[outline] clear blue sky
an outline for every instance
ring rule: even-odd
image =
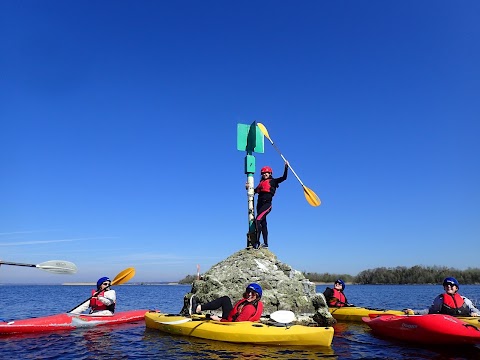
[[[0,260],[37,264],[47,260],[62,259],[76,263],[80,271],[74,276],[60,276],[33,269],[8,266],[0,267],[0,283],[16,282],[57,283],[68,281],[94,281],[104,275],[113,277],[126,267],[136,267],[136,281],[170,281],[195,273],[197,263],[203,272],[245,246],[248,225],[243,152],[236,150],[236,123],[262,122],[301,180],[323,200],[317,209],[306,203],[301,186],[292,174],[279,188],[269,217],[270,247],[280,260],[302,271],[356,274],[365,269],[384,266],[442,265],[462,269],[479,266],[478,247],[480,236],[480,65],[480,3],[476,1],[256,1],[236,2],[214,1],[1,1],[0,5]],[[264,154],[256,154],[257,166],[270,165],[279,177],[284,163],[267,140]]]

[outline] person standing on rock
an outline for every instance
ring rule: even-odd
[[[210,319],[217,321],[229,322],[252,321],[258,321],[262,315],[263,309],[263,304],[260,300],[262,296],[262,289],[260,285],[255,283],[251,283],[246,288],[243,298],[234,305],[233,306],[231,300],[228,296],[224,296],[204,304],[198,304],[194,295],[191,296],[189,310],[190,315],[199,313],[205,310],[213,310],[222,309],[222,318],[214,315],[210,316]]]
[[[266,217],[272,211],[272,199],[275,194],[276,190],[279,186],[279,184],[287,179],[288,167],[289,165],[287,160],[285,163],[284,172],[282,176],[278,178],[273,178],[272,174],[274,174],[270,166],[264,166],[261,170],[261,179],[254,192],[258,194],[257,203],[257,212],[255,220],[256,232],[257,237],[256,240],[256,244],[254,244],[254,248],[258,249],[260,246],[260,234],[263,238],[263,243],[261,247],[268,248],[268,230]],[[246,187],[248,190],[248,181]]]

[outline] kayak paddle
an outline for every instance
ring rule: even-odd
[[[274,320],[275,322],[283,324],[287,324],[293,322],[295,319],[295,314],[291,311],[283,310],[279,310],[270,314],[270,319]]]
[[[74,274],[77,272],[77,268],[74,263],[62,260],[51,260],[36,265],[34,264],[17,263],[11,262],[0,261],[0,265],[8,265],[17,266],[32,267],[49,272],[59,274]]]
[[[288,167],[289,166],[292,172],[300,183],[303,188],[305,197],[307,201],[310,205],[315,207],[320,206],[321,202],[318,196],[312,190],[305,186],[296,173],[289,163]],[[285,162],[287,162],[287,161],[276,145],[274,143],[270,137],[268,132],[266,128],[263,124],[259,123],[257,123],[257,125],[263,134],[271,143],[275,149],[280,155]]]
[[[132,267],[130,268],[125,269],[118,274],[117,275],[108,287],[102,290],[97,291],[92,295],[88,298],[67,312],[68,313],[72,312],[75,309],[91,299],[93,297],[97,295],[101,292],[106,290],[107,289],[111,286],[116,285],[120,285],[127,282],[128,281],[135,276],[135,268]]]

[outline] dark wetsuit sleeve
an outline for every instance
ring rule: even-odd
[[[274,179],[277,184],[278,184],[286,180],[287,179],[288,171],[288,167],[289,166],[285,165],[284,172],[282,176],[278,178],[276,178]]]

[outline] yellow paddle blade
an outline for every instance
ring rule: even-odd
[[[128,268],[120,272],[114,279],[111,284],[112,286],[115,285],[119,285],[125,283],[135,276],[135,270],[132,266],[131,268]]]
[[[269,142],[272,142],[271,137],[270,139],[269,134],[266,128],[263,124],[257,122],[257,125],[262,133],[266,137],[271,141]]]
[[[320,205],[321,203],[321,201],[317,195],[310,189],[305,186],[303,186],[304,192],[305,197],[308,203],[312,206],[316,207]]]

